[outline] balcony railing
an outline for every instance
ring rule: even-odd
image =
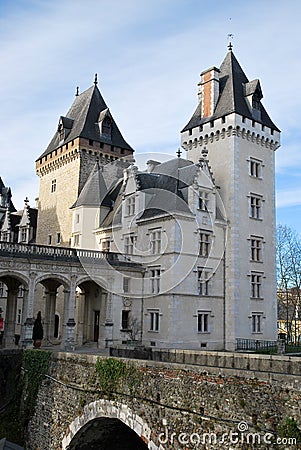
[[[97,260],[104,260],[113,265],[125,265],[138,266],[142,268],[142,265],[131,261],[130,258],[119,253],[111,252],[105,252],[93,250],[51,246],[32,244],[13,243],[4,241],[0,241],[0,257],[28,258],[64,261],[75,262],[81,262],[91,260],[91,262]]]

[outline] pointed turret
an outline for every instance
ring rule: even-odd
[[[60,117],[57,130],[47,148],[44,152],[38,159],[42,158],[61,147],[73,141],[78,138],[83,138],[98,144],[107,144],[132,153],[133,149],[129,145],[124,139],[107,106],[96,84],[95,84],[82,93],[76,95],[75,99],[71,107],[65,116]]]
[[[236,113],[244,117],[258,122],[274,130],[279,131],[279,130],[270,118],[261,102],[263,96],[259,80],[249,81],[231,49],[227,54],[219,69],[215,67],[206,70],[201,73],[201,78],[198,95],[199,101],[198,105],[191,119],[181,132],[183,132],[204,124],[213,120],[224,117],[232,113]]]
[[[39,214],[37,236],[37,242],[50,245],[54,242],[64,246],[71,244],[72,214],[70,207],[82,205],[94,206],[99,196],[100,190],[98,175],[95,171],[95,163],[102,167],[114,161],[126,160],[132,157],[134,151],[123,137],[113,117],[98,88],[97,76],[93,85],[81,94],[77,88],[73,103],[66,115],[60,116],[57,130],[47,148],[36,162],[37,173],[40,177]],[[86,184],[91,173],[96,173],[89,181],[90,189]]]

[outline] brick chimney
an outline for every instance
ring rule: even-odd
[[[202,117],[209,117],[213,115],[214,111],[219,95],[219,75],[220,69],[213,67],[201,73],[201,80],[198,84],[198,99],[202,106],[202,114],[201,112]]]

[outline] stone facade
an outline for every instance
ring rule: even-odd
[[[228,53],[223,64],[232,64],[240,75],[245,84],[245,94],[249,93],[249,85],[257,86],[258,93],[254,87],[252,93],[256,100],[256,108],[252,108],[249,103],[253,104],[248,95],[243,95],[233,83],[234,94],[229,94],[230,100],[223,98],[223,94],[225,73],[220,76],[218,70],[211,69],[203,74],[200,86],[198,107],[205,111],[200,115],[198,123],[190,122],[182,132],[181,137],[182,145],[187,152],[187,157],[196,163],[199,159],[202,149],[206,146],[211,167],[224,205],[229,226],[226,245],[225,278],[226,332],[227,349],[233,350],[236,338],[276,340],[277,336],[276,324],[277,310],[275,252],[276,221],[275,216],[275,150],[279,147],[280,135],[279,131],[259,105],[258,101],[262,96],[258,80],[249,83],[231,52]],[[210,85],[213,93],[220,83],[220,96],[214,94],[216,110],[212,105],[208,91]],[[238,102],[245,102],[244,111]],[[229,78],[236,76],[229,71]]]
[[[148,444],[148,448],[155,450],[166,450],[198,448],[202,442],[213,449],[244,449],[247,442],[241,439],[254,439],[254,448],[262,449],[269,448],[284,449],[288,446],[272,443],[276,438],[278,426],[286,417],[293,417],[300,428],[300,370],[298,358],[286,358],[218,353],[185,352],[187,360],[184,360],[182,351],[173,350],[170,354],[178,355],[178,361],[182,360],[185,364],[174,364],[166,362],[127,361],[127,364],[133,364],[142,377],[140,382],[134,386],[134,392],[129,392],[126,386],[119,386],[119,393],[110,398],[101,395],[95,371],[96,356],[67,354],[63,353],[53,355],[50,377],[45,379],[39,391],[36,413],[29,424],[27,450],[46,450],[50,448],[65,449],[72,438],[88,422],[98,417],[117,418],[135,431]],[[234,439],[238,439],[234,448],[230,440],[231,433],[238,433]],[[292,375],[284,375],[289,362]],[[205,361],[201,366],[192,364],[197,359]]]

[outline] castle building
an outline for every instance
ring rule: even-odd
[[[259,80],[248,80],[230,48],[220,68],[213,67],[203,72],[198,87],[198,105],[192,117],[181,133],[182,145],[187,152],[187,157],[193,161],[198,160],[201,149],[205,144],[208,150],[208,156],[225,209],[228,222],[228,232],[225,250],[225,270],[226,340],[232,346],[236,338],[250,338],[255,335],[260,336],[265,339],[275,339],[277,310],[276,297],[275,244],[276,236],[275,213],[275,151],[279,146],[280,132],[267,113],[261,102],[263,96]]]
[[[94,85],[80,95],[77,88],[75,100],[65,116],[60,116],[57,129],[49,145],[36,161],[36,171],[40,179],[39,206],[37,236],[37,244],[70,246],[71,242],[71,219],[72,213],[70,208],[76,201],[97,159],[103,164],[121,158],[125,158],[133,155],[133,150],[124,139],[111,114],[97,86],[97,78],[95,78]]]
[[[237,339],[277,340],[277,315],[275,257],[275,169],[274,152],[279,146],[280,132],[262,105],[262,92],[259,80],[249,81],[230,48],[220,68],[214,67],[203,72],[198,87],[198,105],[192,117],[181,133],[181,144],[188,158],[182,158],[180,149],[176,157],[164,162],[149,160],[146,168],[136,168],[132,149],[123,138],[95,82],[92,87],[77,96],[66,116],[60,116],[57,130],[48,147],[35,163],[40,180],[40,191],[38,203],[37,243],[52,246],[70,246],[84,255],[84,249],[109,255],[107,260],[123,257],[122,267],[115,266],[106,272],[106,282],[97,287],[97,278],[91,290],[86,280],[77,291],[74,317],[76,325],[75,341],[80,345],[91,340],[106,345],[138,341],[147,346],[217,350],[234,350]],[[46,308],[48,328],[53,323],[56,303],[54,299]],[[101,339],[95,328],[100,321],[109,325]],[[94,267],[90,274],[83,257],[82,263],[91,279],[99,268]],[[64,304],[67,312],[74,308]]]

